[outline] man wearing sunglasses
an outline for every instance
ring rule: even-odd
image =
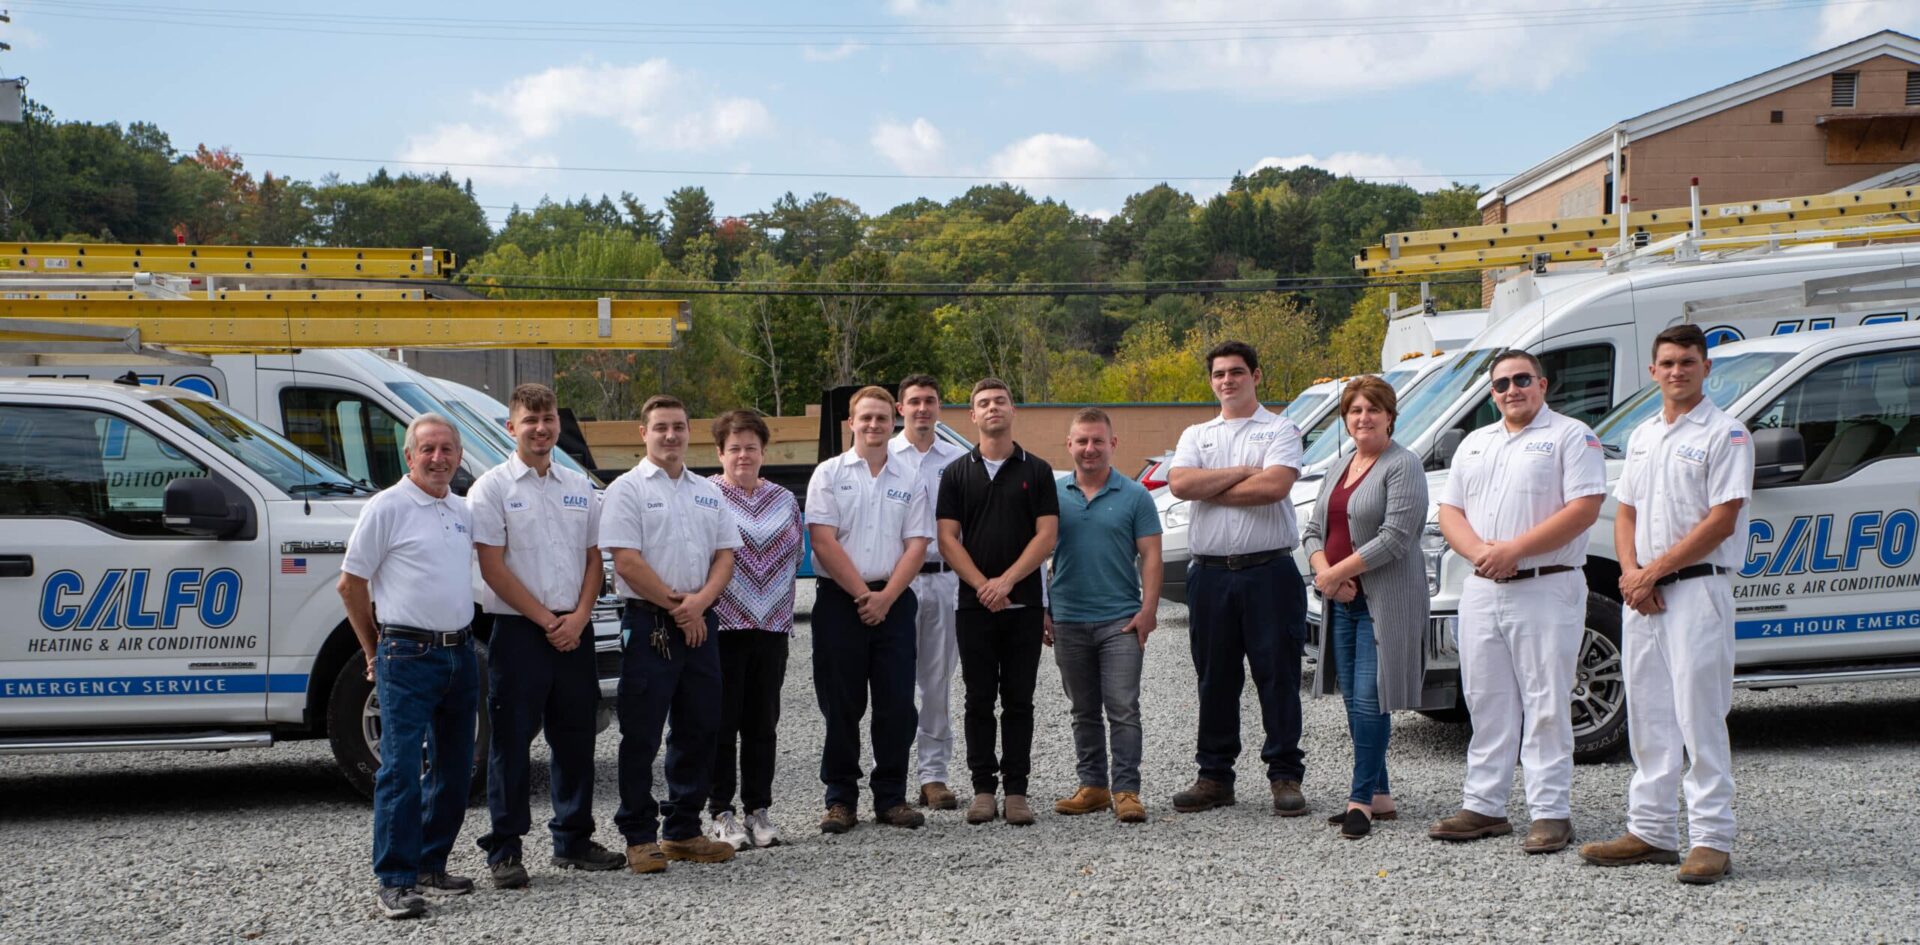
[[[1573,739],[1569,695],[1574,683],[1585,614],[1586,587],[1583,572],[1588,533],[1605,499],[1605,466],[1601,444],[1586,425],[1545,406],[1547,379],[1539,361],[1526,351],[1508,350],[1495,357],[1490,373],[1493,400],[1502,418],[1463,439],[1440,497],[1439,524],[1452,550],[1475,566],[1461,593],[1458,639],[1460,668],[1466,702],[1473,721],[1461,811],[1431,825],[1428,836],[1438,840],[1467,841],[1512,833],[1506,813],[1515,760],[1523,767],[1531,826],[1521,848],[1529,854],[1562,851],[1572,839],[1570,809]]]

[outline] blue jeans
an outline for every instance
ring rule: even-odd
[[[542,731],[550,748],[549,777],[554,814],[548,825],[556,856],[577,857],[586,852],[594,829],[592,798],[595,771],[594,748],[599,691],[590,625],[577,648],[563,653],[554,648],[538,625],[520,615],[496,615],[490,643],[488,712],[491,728],[487,793],[492,829],[476,841],[491,865],[522,856],[522,837],[530,830],[531,742]]]
[[[1370,805],[1374,794],[1390,794],[1386,757],[1390,733],[1390,715],[1379,709],[1376,642],[1373,625],[1363,594],[1349,603],[1329,602],[1333,653],[1337,680],[1346,708],[1350,733],[1354,746],[1354,761],[1349,801]]]
[[[441,647],[383,636],[377,647],[375,685],[381,712],[381,765],[375,775],[373,822],[373,870],[383,886],[414,887],[420,874],[442,872],[465,816],[475,754],[479,683],[476,652],[471,641],[457,647]]]
[[[720,723],[722,680],[717,638],[717,618],[710,609],[706,616],[707,637],[699,647],[688,647],[684,634],[671,618],[628,599],[623,614],[624,655],[616,709],[621,732],[617,779],[620,801],[614,822],[629,846],[653,843],[657,837],[678,841],[700,836],[700,810],[709,792]],[[663,805],[654,798],[652,769],[670,721],[662,772],[667,782],[667,800]],[[650,641],[656,624],[664,626],[670,658],[662,658]]]
[[[1112,751],[1111,789],[1117,791],[1139,793],[1142,743],[1139,702],[1143,649],[1136,634],[1127,631],[1132,615],[1117,620],[1095,623],[1054,623],[1054,650],[1063,685],[1071,705],[1072,731],[1077,758],[1077,774],[1080,785],[1103,788],[1109,787],[1108,748],[1109,726]]]
[[[860,620],[854,600],[832,580],[821,579],[818,586],[812,620],[814,684],[825,727],[819,775],[825,787],[824,803],[858,810],[861,757],[860,723],[872,696],[871,736],[873,765],[869,779],[874,813],[883,813],[906,802],[908,756],[919,724],[915,701],[918,599],[910,590],[900,595],[881,624],[869,626]]]
[[[1199,701],[1196,761],[1201,777],[1231,786],[1235,779],[1234,764],[1241,750],[1241,698],[1248,669],[1253,677],[1265,735],[1261,750],[1268,780],[1302,781],[1305,755],[1300,746],[1302,723],[1299,691],[1305,631],[1305,585],[1292,558],[1282,555],[1268,562],[1239,570],[1201,566],[1196,560],[1189,568],[1190,650],[1197,671]]]

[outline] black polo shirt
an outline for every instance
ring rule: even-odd
[[[1058,495],[1050,465],[1017,444],[996,475],[989,479],[985,460],[977,447],[962,459],[949,464],[942,473],[936,505],[936,518],[960,522],[961,543],[974,563],[989,578],[1005,573],[1018,559],[1036,534],[1038,517],[1059,515]],[[1011,602],[1037,608],[1043,606],[1042,575],[1039,568],[1016,584],[1010,596]],[[960,609],[981,609],[974,589],[960,582],[958,604]]]

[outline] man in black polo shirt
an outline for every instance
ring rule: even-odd
[[[1033,725],[1033,699],[1042,644],[1044,605],[1040,566],[1053,551],[1058,525],[1058,496],[1050,466],[1011,439],[1015,409],[1005,382],[988,377],[973,385],[969,411],[981,437],[978,447],[943,470],[936,508],[939,551],[960,579],[956,632],[964,689],[964,734],[975,795],[965,815],[968,823],[986,824],[996,817],[996,792],[1004,777],[1006,822],[1016,826],[1035,822],[1027,795]],[[995,757],[995,694],[1000,700],[1004,755]]]

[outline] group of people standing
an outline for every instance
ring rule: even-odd
[[[470,786],[479,680],[471,633],[470,569],[476,553],[493,624],[488,671],[490,831],[479,839],[495,887],[526,887],[530,742],[543,729],[551,750],[553,867],[656,873],[673,861],[726,862],[741,848],[781,842],[771,811],[777,724],[793,626],[794,578],[806,529],[818,576],[811,635],[815,695],[824,721],[822,833],[856,827],[864,775],[875,823],[917,829],[927,809],[956,809],[948,690],[958,666],[970,791],[966,822],[1035,823],[1028,795],[1039,658],[1051,645],[1071,707],[1078,787],[1053,810],[1142,822],[1139,678],[1161,586],[1160,520],[1145,489],[1110,464],[1118,439],[1104,411],[1079,410],[1066,433],[1074,473],[1062,477],[1014,440],[1015,406],[1003,381],[982,379],[968,398],[980,443],[969,451],[936,436],[942,397],[930,375],[852,394],[851,447],[813,471],[803,516],[794,494],[759,477],[771,431],[757,412],[737,409],[712,421],[720,474],[688,474],[689,414],[680,400],[656,394],[640,410],[646,457],[597,497],[588,478],[549,461],[560,426],[553,391],[522,384],[508,403],[516,454],[479,478],[464,501],[448,490],[461,456],[458,429],[431,413],[406,429],[407,477],[370,500],[349,542],[339,586],[381,705],[383,732],[373,814],[378,909],[393,919],[425,914],[424,894],[463,895],[475,884],[446,870]],[[1316,690],[1342,692],[1354,747],[1351,791],[1333,822],[1352,839],[1397,816],[1386,767],[1390,712],[1419,704],[1430,594],[1419,545],[1429,499],[1420,460],[1393,442],[1395,391],[1373,376],[1348,383],[1338,409],[1356,450],[1336,468],[1303,530],[1288,499],[1302,459],[1300,430],[1259,403],[1259,357],[1247,344],[1225,342],[1205,359],[1221,414],[1182,433],[1168,476],[1173,494],[1191,503],[1190,646],[1200,690],[1195,782],[1171,798],[1177,812],[1233,805],[1243,687],[1250,669],[1258,695],[1273,812],[1306,815],[1300,693],[1302,650],[1317,635]],[[1466,700],[1475,720],[1462,808],[1428,830],[1438,840],[1471,840],[1511,833],[1506,797],[1516,759],[1526,774],[1530,854],[1570,844],[1571,690],[1583,627],[1585,539],[1605,492],[1600,443],[1585,426],[1544,406],[1547,377],[1534,357],[1514,350],[1494,360],[1491,382],[1502,419],[1466,437],[1440,500],[1440,530],[1471,565],[1458,636]],[[1635,761],[1628,834],[1580,850],[1600,865],[1677,861],[1677,784],[1684,770],[1695,836],[1681,879],[1708,883],[1726,874],[1733,827],[1725,716],[1731,697],[1730,558],[1752,472],[1745,431],[1701,396],[1706,340],[1684,325],[1657,338],[1650,370],[1666,410],[1635,431],[1619,488],[1624,642]],[[587,629],[606,550],[622,607],[618,852],[592,840],[596,677]],[[1321,626],[1307,627],[1307,585],[1324,601]],[[652,767],[664,744],[665,801],[655,799]],[[868,718],[873,767],[862,771],[861,721]],[[909,802],[908,755],[917,742],[917,789]],[[1292,555],[1301,542],[1313,574],[1303,580]]]

